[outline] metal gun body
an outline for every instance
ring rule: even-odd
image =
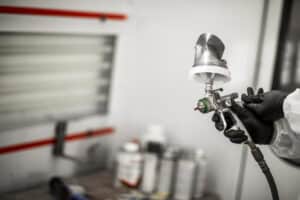
[[[206,97],[203,98],[198,100],[195,110],[199,110],[202,113],[208,113],[213,111],[218,112],[223,124],[223,127],[226,128],[227,124],[224,116],[224,112],[229,111],[233,100],[237,98],[238,98],[238,93],[233,93],[226,95],[222,96],[221,97],[220,92],[224,90],[222,88],[213,90],[209,84],[206,88]]]

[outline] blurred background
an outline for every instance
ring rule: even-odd
[[[85,174],[95,178],[91,184],[102,181],[97,173],[104,171],[114,174],[120,148],[124,143],[134,140],[142,141],[151,130],[163,135],[163,143],[186,149],[201,149],[205,154],[207,161],[205,184],[205,191],[225,200],[236,199],[237,191],[241,192],[241,199],[271,199],[268,186],[263,176],[251,157],[246,157],[246,167],[240,166],[240,162],[244,155],[241,146],[230,143],[211,123],[211,114],[203,115],[193,111],[197,100],[204,95],[204,86],[188,79],[188,73],[193,64],[195,43],[201,33],[210,32],[220,37],[226,46],[224,56],[231,72],[232,80],[224,86],[224,91],[243,93],[248,86],[262,87],[266,90],[277,89],[292,91],[300,85],[300,62],[299,23],[300,3],[295,0],[209,0],[166,0],[162,1],[130,0],[71,0],[52,1],[48,0],[1,0],[0,5],[0,173],[0,193],[4,198],[26,199],[24,192],[45,184],[52,176],[58,176],[66,180]],[[283,162],[273,154],[267,146],[262,148],[277,183],[281,199],[299,199],[300,179],[299,168]],[[244,175],[243,185],[238,179]],[[77,184],[84,184],[76,179]]]

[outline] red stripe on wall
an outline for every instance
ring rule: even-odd
[[[3,154],[12,153],[14,152],[27,150],[40,147],[51,145],[55,143],[56,142],[55,138],[49,138],[47,139],[46,139],[34,141],[23,143],[0,147],[0,155]],[[85,139],[87,138],[101,136],[111,134],[114,132],[114,128],[110,127],[106,128],[88,131],[87,132],[83,132],[68,134],[65,138],[66,141],[72,141]]]
[[[52,9],[39,8],[27,7],[4,6],[3,6],[0,6],[0,13],[13,14],[19,14],[36,15],[55,16],[68,17],[87,18],[91,18],[117,20],[125,20],[128,18],[127,15],[119,13],[98,12],[77,11],[73,10]]]

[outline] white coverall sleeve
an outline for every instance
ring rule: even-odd
[[[284,118],[279,120],[275,122],[274,127],[275,131],[273,140],[271,144],[271,147],[276,154],[280,157],[292,160],[300,160],[300,89],[296,89],[294,92],[287,96],[283,103]]]

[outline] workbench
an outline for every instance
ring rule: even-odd
[[[121,188],[117,189],[113,187],[113,179],[111,174],[105,171],[101,171],[103,172],[92,173],[71,178],[63,179],[68,184],[74,184],[82,186],[86,189],[89,196],[91,200],[117,200],[120,194],[129,192],[126,188]],[[49,188],[47,184],[43,184],[38,186],[22,191],[0,195],[0,200],[53,200],[53,199],[49,192]],[[208,195],[200,200],[221,200],[215,195]]]

